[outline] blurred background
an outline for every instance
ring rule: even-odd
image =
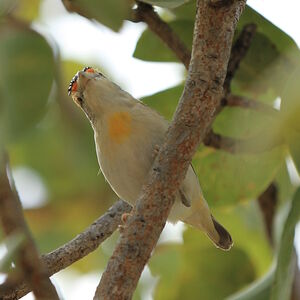
[[[91,1],[89,5],[79,0],[74,1],[85,13],[86,17],[67,11],[60,0],[1,0],[0,5],[0,141],[8,150],[13,170],[13,175],[24,209],[25,216],[41,253],[47,253],[65,243],[82,231],[107,210],[117,199],[99,171],[90,123],[67,95],[68,85],[74,74],[85,66],[95,67],[126,90],[170,119],[182,92],[186,71],[173,54],[143,23],[123,22],[127,15],[126,1]],[[270,116],[266,112],[226,106],[212,125],[217,133],[236,138],[255,140],[257,144],[250,144],[251,153],[235,154],[200,146],[193,162],[206,198],[216,218],[231,232],[235,244],[231,252],[225,253],[215,248],[203,234],[180,223],[175,225],[167,224],[153,255],[140,280],[134,299],[224,299],[241,290],[233,299],[268,299],[280,249],[286,226],[297,223],[299,215],[290,216],[295,203],[295,192],[300,183],[299,175],[300,163],[299,86],[300,4],[295,1],[250,0],[238,26],[236,37],[246,23],[257,23],[257,31],[250,48],[231,85],[232,93],[257,100],[281,112],[279,117]],[[119,233],[115,232],[99,249],[52,277],[62,299],[92,299],[101,275],[117,241]],[[163,1],[147,1],[159,5],[157,11],[179,35],[191,50],[193,25],[195,13],[195,1]],[[273,221],[271,242],[266,228],[264,215],[257,199],[268,189],[274,189],[277,201]],[[300,253],[300,230],[296,226],[295,249]],[[7,249],[0,239],[0,258],[5,256]],[[249,290],[247,286],[259,279],[263,280]],[[285,140],[270,148],[274,140]],[[0,280],[4,281],[5,275],[0,273]],[[34,299],[30,294],[23,299]],[[265,151],[255,151],[256,146]]]

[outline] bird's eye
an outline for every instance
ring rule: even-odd
[[[79,97],[76,98],[76,99],[79,105],[82,107],[83,103],[83,98]]]

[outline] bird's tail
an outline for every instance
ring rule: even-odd
[[[220,248],[225,251],[230,250],[233,244],[233,241],[230,234],[229,233],[221,224],[216,221],[212,215],[211,216],[215,230],[218,234],[218,238],[217,239],[213,238],[216,236],[211,237],[208,231],[207,234],[210,239],[211,239],[216,246],[216,247]]]
[[[210,213],[207,206],[207,210],[205,209],[206,205],[202,205],[202,209],[193,210],[193,213],[188,217],[184,219],[184,223],[185,222],[201,230],[203,230],[215,245],[217,247],[223,250],[228,250],[232,247],[233,243],[231,236],[227,230],[219,223],[218,223]]]

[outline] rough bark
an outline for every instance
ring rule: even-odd
[[[174,119],[169,129],[164,143],[160,150],[149,175],[148,182],[144,187],[131,216],[128,220],[123,233],[102,277],[99,285],[96,291],[94,299],[131,299],[141,273],[146,264],[164,226],[173,203],[175,194],[184,177],[193,155],[209,129],[213,120],[216,109],[219,105],[223,92],[223,85],[226,73],[234,31],[238,20],[243,10],[246,1],[237,1],[218,7],[211,6],[208,1],[198,0],[194,34],[192,56],[184,91],[175,114]]]
[[[88,228],[66,244],[51,252],[42,256],[41,258],[47,269],[48,276],[50,276],[69,266],[78,260],[84,257],[99,247],[99,245],[113,233],[121,222],[121,217],[123,213],[127,213],[131,211],[131,206],[122,200],[119,200],[102,216],[94,222]],[[6,300],[19,299],[31,291],[31,287],[24,282],[19,282],[18,284],[0,285],[0,299]]]

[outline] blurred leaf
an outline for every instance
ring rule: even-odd
[[[251,45],[245,57],[242,61],[236,74],[234,80],[235,80],[234,84],[239,85],[239,88],[243,91],[249,91],[253,94],[258,94],[266,92],[271,87],[278,91],[281,86],[282,89],[282,81],[278,80],[287,74],[287,70],[292,67],[292,65],[284,64],[280,59],[280,53],[273,43],[269,39],[267,36],[259,32],[257,32],[253,38]]]
[[[217,116],[213,124],[214,131],[220,134],[236,138],[245,139],[250,139],[258,136],[262,134],[264,135],[264,140],[268,136],[268,132],[273,130],[275,124],[279,122],[277,116],[269,115],[263,112],[259,112],[248,109],[245,109],[237,107],[225,107]]]
[[[63,3],[68,10],[76,12],[88,18],[91,18],[96,20],[115,31],[118,31],[122,25],[124,20],[129,18],[131,9],[132,1],[117,0],[101,0],[103,1],[95,0],[91,0],[87,1],[83,0],[63,0]]]
[[[230,233],[234,242],[234,246],[244,250],[250,258],[255,270],[256,278],[259,278],[265,274],[269,269],[273,259],[273,251],[266,237],[265,225],[261,215],[260,208],[256,200],[242,203],[238,203],[230,207],[210,207],[214,216]]]
[[[25,0],[18,0],[18,3],[15,9],[14,10],[13,15],[18,18],[26,21],[30,22],[37,18],[39,14],[40,6],[40,0],[29,0],[31,1]]]
[[[244,26],[250,23],[253,23],[257,25],[257,32],[265,35],[272,44],[275,45],[279,52],[283,53],[297,50],[296,44],[291,37],[260,14],[249,6],[247,5],[238,23],[237,27],[237,31],[240,32]],[[194,21],[195,17],[196,7],[196,1],[190,1],[190,2],[172,10],[178,20],[182,19]]]
[[[300,133],[296,133],[298,134],[294,134],[294,138],[293,139],[290,143],[290,151],[294,162],[298,172],[299,175],[300,173]],[[292,136],[291,134],[290,138]],[[300,114],[299,115],[300,117]]]
[[[290,152],[295,164],[299,174],[300,174],[300,124],[299,120],[300,114],[300,88],[299,84],[300,78],[300,63],[298,62],[296,70],[288,77],[283,95],[282,96],[282,111],[283,113],[282,122],[279,126],[281,127],[280,130],[286,138],[289,144],[290,148]]]
[[[149,4],[166,8],[174,8],[182,5],[189,2],[189,0],[143,0],[141,1]]]
[[[166,118],[166,119],[171,120],[176,108],[178,102],[182,92],[183,92],[183,85],[179,85],[165,90],[146,97],[143,97],[141,100],[146,104],[157,111]]]
[[[239,292],[225,299],[228,300],[263,300],[270,299],[271,287],[272,282],[274,278],[274,267],[271,268],[271,269],[265,276],[251,284],[251,285]]]
[[[271,151],[250,155],[229,154],[222,151],[218,151],[205,147],[201,147],[196,154],[193,161],[194,167],[199,177],[205,195],[210,204],[215,205],[230,205],[240,201],[256,198],[267,186],[274,178],[284,159],[285,154],[284,147],[278,147]],[[247,139],[259,134],[263,136],[263,141],[267,141],[266,137],[268,131],[276,121],[275,119],[253,111],[235,108],[227,108],[220,113],[214,123],[213,129],[217,132],[229,136]],[[183,89],[182,85],[177,86],[144,98],[143,102],[160,112],[166,119],[171,119]],[[250,146],[255,149],[256,144]]]
[[[177,58],[171,50],[152,32],[147,28],[142,34],[137,43],[133,56],[140,59],[148,61],[178,62]],[[170,27],[175,31],[189,49],[191,49],[192,43],[194,22],[187,20],[176,20],[169,23]]]
[[[257,30],[246,56],[242,61],[236,74],[232,82],[232,88],[235,93],[238,89],[238,93],[246,95],[251,98],[261,98],[264,94],[272,92],[273,100],[281,94],[288,76],[293,70],[295,66],[295,62],[300,59],[299,50],[294,41],[284,32],[251,8],[247,6],[238,24],[235,39],[244,26],[250,23],[257,24]]]
[[[192,0],[187,3],[178,7],[174,8],[171,10],[174,15],[175,15],[177,20],[192,20],[192,22],[195,18],[196,12],[196,1],[194,0]]]
[[[162,245],[157,247],[153,256],[150,262],[150,268],[154,275],[159,275],[161,277],[155,292],[155,299],[158,300],[162,299],[166,300],[171,299],[198,299],[215,300],[222,299],[237,289],[254,280],[254,270],[250,259],[242,249],[235,247],[229,252],[224,252],[214,248],[205,236],[196,230],[188,229],[184,234],[184,245]]]
[[[46,253],[54,250],[55,249],[68,242],[93,223],[96,219],[100,217],[107,208],[108,204],[104,202],[108,199],[104,198],[100,194],[98,198],[92,195],[88,195],[73,197],[70,199],[57,199],[57,201],[38,209],[25,210],[25,215],[34,237],[35,237],[35,241],[41,253]],[[99,246],[99,249],[90,254],[81,260],[72,265],[73,268],[81,272],[87,272],[105,268],[109,256]],[[85,214],[79,214],[82,210]]]
[[[285,222],[281,238],[278,255],[277,264],[272,290],[271,299],[276,300],[286,300],[290,298],[291,291],[295,268],[296,263],[295,254],[293,248],[294,243],[295,227],[299,220],[300,214],[300,187],[296,192],[292,201],[288,216]]]
[[[280,52],[288,52],[299,49],[298,48],[292,38],[283,31],[261,15],[253,9],[247,5],[238,23],[237,30],[241,30],[246,24],[253,23],[257,25],[257,32],[262,33],[273,43]]]
[[[193,161],[193,165],[199,177],[202,188],[208,202],[212,205],[227,205],[242,201],[253,199],[257,198],[266,188],[274,178],[284,158],[284,154],[281,148],[259,154],[251,155],[241,155],[237,154],[233,155],[222,151],[218,151],[204,147],[196,153]]]
[[[279,170],[275,179],[276,186],[278,190],[277,192],[280,203],[281,204],[283,204],[291,200],[293,195],[294,195],[296,188],[292,183],[288,171],[286,162],[283,162]]]
[[[54,60],[52,50],[44,38],[37,33],[21,24],[9,21],[0,23],[0,37],[1,41],[0,48],[0,92],[3,103],[0,105],[4,107],[1,113],[1,118],[2,136],[9,138],[16,138],[22,136],[27,131],[33,128],[46,111],[46,105],[53,82],[54,72]]]
[[[11,270],[12,264],[15,260],[17,254],[21,245],[25,240],[25,236],[21,233],[17,232],[7,237],[2,241],[5,246],[7,252],[4,256],[0,261],[0,273],[5,273],[7,274]]]

